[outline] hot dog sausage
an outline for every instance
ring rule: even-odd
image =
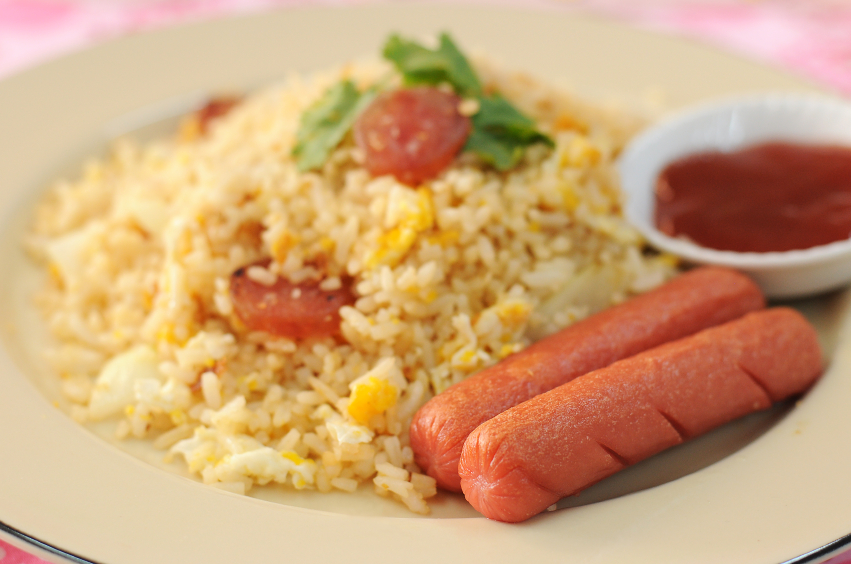
[[[417,464],[447,490],[459,491],[458,462],[464,440],[478,425],[509,408],[584,374],[647,349],[738,317],[748,312],[764,307],[764,299],[759,289],[749,278],[732,270],[715,267],[703,267],[691,271],[654,290],[592,316],[538,342],[464,381],[449,388],[426,403],[416,414],[410,427],[410,438]]]
[[[533,516],[561,498],[577,492],[627,466],[734,419],[806,390],[822,372],[822,356],[815,331],[799,313],[785,307],[748,314],[740,319],[661,346],[590,373],[506,411],[478,427],[465,441],[459,467],[462,488],[468,501],[486,517],[515,523]]]

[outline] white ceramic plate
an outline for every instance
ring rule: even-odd
[[[161,465],[160,455],[132,443],[116,446],[72,422],[53,402],[61,402],[56,381],[38,351],[45,334],[27,301],[37,279],[18,244],[32,204],[46,183],[117,134],[172,114],[208,93],[256,86],[291,71],[318,69],[375,53],[390,30],[420,36],[448,29],[462,46],[485,51],[507,65],[570,84],[583,94],[634,100],[652,90],[663,90],[673,107],[710,97],[762,90],[812,91],[815,87],[793,76],[683,41],[625,29],[598,20],[562,14],[479,6],[403,4],[293,9],[272,14],[210,22],[126,38],[34,69],[0,83],[0,267],[0,499],[0,528],[9,534],[29,537],[86,560],[112,564],[149,564],[153,562],[414,562],[707,563],[747,564],[815,561],[846,545],[851,528],[851,429],[850,334],[843,328],[850,301],[841,293],[798,305],[817,323],[832,365],[818,385],[801,402],[728,426],[698,442],[656,458],[562,505],[569,507],[513,526],[478,518],[457,496],[440,496],[432,518],[410,517],[373,496],[293,496],[279,492],[260,494],[278,501],[235,496],[203,486]]]

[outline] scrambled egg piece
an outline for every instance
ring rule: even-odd
[[[411,191],[405,188],[403,192],[395,192],[391,197],[391,205],[388,214],[391,224],[395,222],[395,227],[384,233],[378,238],[377,247],[368,256],[366,260],[366,266],[371,269],[381,265],[397,265],[413,246],[420,234],[433,228],[435,220],[434,206],[430,190],[426,188],[421,188],[415,191]]]
[[[399,393],[398,388],[385,379],[369,376],[366,380],[353,386],[348,407],[348,413],[359,423],[366,425],[372,417],[382,413],[396,404]]]
[[[85,283],[86,265],[99,248],[99,239],[103,236],[105,228],[103,223],[93,222],[86,226],[54,239],[45,246],[50,271],[54,277],[68,288],[76,288]]]
[[[272,482],[283,483],[290,482],[297,490],[314,485],[317,465],[313,460],[303,458],[291,451],[279,452],[262,444],[250,436],[225,434],[217,430],[199,426],[192,437],[179,442],[171,448],[170,453],[183,455],[191,471],[205,473],[205,481],[218,482],[233,482],[240,481],[247,476],[262,485]]]
[[[327,404],[322,404],[315,412],[314,417],[318,418],[324,421],[325,425],[331,436],[339,445],[354,445],[363,444],[371,442],[374,437],[374,433],[368,428],[364,426],[346,421],[340,414]]]
[[[581,135],[575,135],[559,154],[561,166],[580,168],[585,168],[596,165],[600,162],[602,155],[601,151],[586,137]]]
[[[521,327],[528,319],[532,310],[532,306],[527,301],[517,298],[508,298],[495,306],[496,313],[502,322],[509,328],[514,329]]]
[[[126,407],[136,401],[136,388],[141,387],[154,387],[159,388],[159,383],[165,379],[158,369],[159,362],[156,352],[150,347],[146,345],[140,345],[116,356],[105,365],[96,379],[89,405],[89,415],[93,420],[102,419],[122,413]]]
[[[361,425],[349,424],[340,418],[326,422],[326,427],[340,445],[346,444],[353,445],[371,442],[374,436],[373,432],[367,428]]]

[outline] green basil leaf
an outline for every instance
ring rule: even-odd
[[[551,147],[555,144],[550,138],[536,129],[534,122],[499,95],[479,98],[480,110],[472,116],[472,132],[465,145],[464,149],[472,152],[501,171],[509,170],[518,164],[527,146],[541,142]]]
[[[482,160],[501,171],[509,170],[515,166],[522,158],[525,145],[518,144],[513,139],[502,136],[493,132],[474,128],[468,138],[463,150],[472,152],[479,156]]]
[[[297,143],[292,152],[299,170],[304,171],[320,168],[349,131],[358,115],[375,97],[376,91],[371,89],[361,93],[351,80],[346,80],[338,83],[328,89],[319,100],[302,115],[296,139]]]
[[[490,127],[513,128],[521,129],[534,127],[534,122],[518,110],[509,102],[499,95],[494,94],[490,96],[479,99],[479,110],[473,117],[474,122],[481,127]]]
[[[444,82],[449,83],[460,96],[479,96],[482,92],[481,85],[476,74],[465,57],[446,33],[440,35],[440,42],[437,50],[431,50],[418,44],[395,35],[391,36],[386,43],[383,52],[384,57],[392,62],[402,75],[406,85],[437,85]]]
[[[394,34],[384,46],[383,56],[392,62],[402,74],[406,85],[449,83],[459,96],[478,99],[481,108],[472,118],[472,130],[464,149],[475,153],[485,161],[502,171],[512,168],[519,163],[527,146],[540,142],[553,146],[553,140],[536,130],[535,123],[499,95],[485,96],[479,79],[467,60],[448,35],[444,33],[440,37],[439,47],[434,51]]]

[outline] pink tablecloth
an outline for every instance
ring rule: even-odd
[[[642,0],[513,0],[516,4],[554,6],[569,10],[581,9],[608,15],[646,28],[695,37],[764,61],[791,69],[809,76],[851,96],[851,4],[846,0]],[[125,0],[116,3],[102,0],[0,0],[0,78],[49,58],[124,34],[185,21],[308,3],[351,4],[359,0]],[[0,564],[38,564],[45,561],[0,540]],[[829,564],[851,564],[850,551],[830,559]]]

